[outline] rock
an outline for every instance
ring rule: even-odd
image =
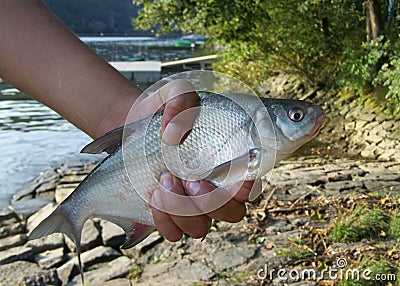
[[[40,267],[44,269],[48,269],[53,268],[58,266],[65,261],[66,261],[67,257],[64,253],[64,248],[56,248],[58,249],[49,250],[38,254],[33,257],[35,261]]]
[[[113,223],[110,222],[105,220],[101,220],[100,223],[101,231],[101,235],[103,243],[106,246],[117,247],[121,245],[122,245],[125,240],[125,233],[122,228],[121,228]]]
[[[391,159],[393,155],[394,155],[399,152],[395,149],[388,149],[390,150],[385,150],[378,158],[378,159],[387,161]]]
[[[37,266],[36,264],[24,261],[19,261],[4,265],[0,265],[0,285],[58,285],[59,281],[57,276],[54,270],[44,270]]]
[[[49,216],[53,211],[56,207],[54,203],[50,203],[40,209],[34,214],[29,217],[27,221],[27,224],[29,231],[32,231],[35,227],[39,225],[39,223]]]
[[[209,258],[217,271],[221,271],[241,265],[247,262],[250,258],[254,256],[257,250],[257,248],[253,246],[245,246],[243,247],[235,247],[227,249],[217,252],[210,257]]]
[[[134,284],[132,285],[130,280],[125,278],[120,278],[118,279],[114,279],[112,280],[99,283],[93,282],[89,285],[92,286],[132,286],[137,284]]]
[[[13,211],[10,207],[5,207],[1,209],[0,210],[0,222],[14,218],[17,218],[16,214]]]
[[[195,281],[206,281],[210,279],[215,276],[215,273],[207,266],[197,261],[193,262],[188,259],[184,259],[180,261],[171,269],[170,268],[170,273],[174,274],[176,277],[182,280]]]
[[[68,262],[57,268],[56,272],[59,279],[62,284],[62,285],[66,285],[73,277],[79,273],[79,271],[76,263],[72,259],[68,261]]]
[[[27,232],[26,231],[26,227],[25,222],[17,221],[13,222],[5,222],[4,226],[0,227],[0,238],[4,238],[5,237],[23,233]]]
[[[50,203],[50,201],[42,198],[34,198],[34,199],[15,201],[14,201],[10,207],[12,208],[14,212],[18,214],[21,218],[26,218],[33,214],[46,205]]]
[[[25,260],[29,258],[33,257],[34,253],[33,254],[32,248],[24,245],[24,246],[15,247],[7,250],[0,251],[0,265],[5,264],[6,264],[19,260]]]
[[[55,199],[56,203],[60,203],[66,199],[75,189],[77,185],[75,184],[71,185],[70,184],[66,185],[59,185],[56,187],[55,194]]]
[[[92,218],[90,219],[88,220],[87,220],[82,230],[81,245],[81,251],[84,251],[92,248],[101,244],[101,237],[100,232]],[[71,251],[75,251],[75,243],[68,239],[67,241],[66,239],[66,244]]]
[[[340,192],[346,190],[358,188],[364,187],[363,186],[362,182],[358,181],[337,181],[335,182],[329,182],[325,184],[325,189],[330,190],[336,190]]]
[[[16,193],[12,197],[14,201],[20,200],[25,197],[29,197],[32,198],[35,193],[37,187],[38,188],[41,184],[41,182],[35,180],[26,185],[22,188]]]
[[[16,235],[7,237],[0,239],[0,251],[8,249],[13,247],[22,245],[26,242],[27,238],[25,234],[18,234]]]
[[[86,174],[82,174],[84,175],[78,174],[69,174],[61,178],[60,183],[62,184],[66,184],[70,185],[74,184],[76,188],[76,186],[88,175]]]
[[[145,239],[141,242],[135,246],[134,245],[134,250],[137,251],[138,254],[143,254],[157,244],[163,241],[164,240],[162,236],[156,231],[154,231]]]
[[[52,191],[54,191],[56,187],[59,182],[58,177],[56,178],[58,179],[54,179],[49,181],[42,184],[36,189],[36,193],[38,194],[47,192]]]
[[[27,242],[26,246],[30,247],[33,249],[34,253],[38,253],[63,247],[65,246],[64,235],[59,233],[55,233],[35,240],[31,240]]]
[[[99,284],[113,279],[125,277],[135,265],[133,261],[127,257],[121,256],[109,262],[96,265],[89,271],[85,273],[85,283],[89,283],[90,285],[95,284]],[[68,284],[69,286],[76,285],[81,285],[81,278],[79,274]]]
[[[106,262],[111,260],[121,255],[120,253],[112,248],[103,246],[99,246],[81,254],[82,265],[85,271],[92,265],[97,263]],[[78,265],[78,258],[74,257],[64,264],[57,269],[57,273],[59,278],[63,285],[67,283],[75,276],[79,274]]]

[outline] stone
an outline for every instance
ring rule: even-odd
[[[35,261],[40,267],[44,269],[48,269],[53,268],[58,266],[62,263],[66,261],[67,257],[64,253],[64,248],[56,248],[58,249],[49,250],[38,254],[33,257]]]
[[[93,282],[89,285],[92,286],[132,286],[137,284],[131,284],[131,282],[129,279],[123,278],[117,278],[119,279],[114,279],[112,280],[99,283]]]
[[[170,273],[174,274],[178,278],[183,280],[196,281],[207,281],[214,277],[215,275],[214,271],[204,264],[196,261],[193,262],[188,259],[183,259],[178,262],[171,270],[170,268]]]
[[[26,242],[27,238],[25,234],[18,234],[16,235],[7,237],[0,239],[0,251],[6,250],[13,247],[22,245]]]
[[[14,218],[17,218],[16,214],[14,212],[11,208],[7,206],[8,207],[1,208],[0,211],[0,222]]]
[[[356,117],[357,119],[369,122],[371,122],[376,118],[376,114],[375,114],[368,112],[364,112],[366,111],[365,108],[360,112],[356,115]]]
[[[125,240],[125,233],[122,228],[121,228],[113,223],[105,220],[101,220],[100,222],[101,232],[102,241],[105,246],[117,247],[123,244]]]
[[[75,189],[76,188],[76,184],[72,185],[59,185],[56,187],[55,194],[55,199],[56,203],[60,203],[66,199]]]
[[[212,263],[217,271],[221,271],[241,265],[247,262],[250,258],[254,256],[257,250],[257,248],[253,246],[245,246],[243,247],[235,247],[219,251],[209,257],[209,259]]]
[[[4,238],[5,237],[23,233],[27,232],[26,231],[26,227],[25,222],[21,222],[17,221],[18,222],[10,223],[6,223],[4,226],[0,227],[0,238]]]
[[[81,245],[81,251],[84,251],[92,248],[101,244],[101,237],[100,232],[92,218],[90,219],[88,220],[87,220],[82,230]],[[66,239],[66,244],[71,251],[75,251],[75,243],[68,239],[67,241]]]
[[[162,236],[156,231],[154,231],[145,239],[141,242],[135,246],[134,245],[134,250],[137,251],[138,254],[143,254],[147,251],[153,247],[157,244],[162,242],[164,240]]]
[[[90,270],[84,274],[85,278],[85,283],[89,283],[90,285],[103,283],[103,282],[118,278],[126,277],[130,271],[136,264],[132,260],[125,256],[121,256],[109,262],[96,265]],[[79,274],[67,285],[81,285],[81,278]]]
[[[83,269],[86,270],[92,265],[97,263],[106,262],[111,260],[122,255],[117,251],[112,248],[103,246],[99,246],[95,248],[85,252],[81,254],[81,258]],[[57,275],[64,286],[67,283],[75,276],[79,274],[78,263],[78,258],[74,257],[58,268],[57,269]]]
[[[61,178],[60,183],[63,184],[74,184],[76,188],[76,186],[88,175],[86,174],[81,175],[75,174],[69,174]]]
[[[378,158],[378,159],[388,161],[391,159],[394,154],[398,152],[394,149],[387,149],[389,150],[385,150]]]
[[[42,198],[34,198],[34,199],[15,201],[14,201],[10,207],[12,208],[14,212],[20,216],[22,218],[26,218],[33,214],[46,205],[50,203],[50,201]]]
[[[26,245],[27,246],[32,248],[34,252],[34,253],[38,253],[63,247],[65,246],[64,235],[60,233],[56,233],[37,239],[28,241]]]
[[[330,182],[325,184],[325,189],[332,190],[342,191],[352,189],[359,188],[363,187],[363,186],[362,182],[358,181],[338,181],[334,182]]]
[[[58,183],[58,180],[53,180],[46,182],[42,184],[36,189],[36,193],[39,194],[45,192],[54,191]]]
[[[44,270],[39,267],[34,263],[23,261],[19,261],[4,265],[0,265],[0,285],[58,285],[59,281],[57,276],[54,270]]]
[[[18,260],[25,260],[30,258],[33,257],[33,253],[32,248],[24,245],[25,246],[14,247],[10,249],[6,250],[0,251],[0,265],[2,264],[6,264],[11,263]]]
[[[49,203],[40,209],[35,213],[28,218],[27,222],[27,226],[30,231],[37,227],[39,224],[41,222],[46,218],[53,212],[56,207],[54,203]]]

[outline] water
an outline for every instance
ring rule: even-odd
[[[9,204],[10,197],[15,193],[25,184],[32,180],[43,170],[56,167],[62,163],[86,157],[91,155],[78,155],[79,151],[91,140],[87,135],[62,118],[55,112],[34,100],[0,100],[0,181],[0,209]],[[159,60],[163,61],[191,57],[193,52],[189,50],[175,50],[171,49],[163,50],[153,48],[158,45],[167,44],[166,40],[159,40],[155,38],[105,38],[81,38],[89,46],[106,60],[120,60],[133,57],[138,57],[147,60]],[[0,96],[14,94],[18,95],[18,91],[0,80]]]

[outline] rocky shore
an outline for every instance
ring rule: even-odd
[[[124,240],[124,232],[109,222],[98,219],[90,220],[84,227],[82,241],[84,267],[86,280],[92,285],[275,285],[300,282],[304,285],[314,285],[322,279],[277,279],[276,275],[265,277],[265,269],[285,269],[289,271],[309,267],[317,270],[316,261],[334,262],[339,256],[348,257],[348,247],[358,248],[354,245],[326,244],[321,253],[316,252],[308,258],[306,264],[293,257],[284,254],[296,239],[309,237],[315,228],[329,228],[340,210],[339,205],[353,201],[361,201],[379,192],[383,196],[387,193],[400,195],[400,163],[328,158],[311,156],[313,157],[289,159],[283,162],[276,168],[261,198],[249,206],[248,214],[242,222],[235,224],[215,221],[208,235],[203,241],[186,238],[175,244],[164,240],[156,231],[134,248],[120,251],[119,247]],[[61,234],[57,234],[33,241],[27,241],[27,230],[31,229],[52,211],[57,203],[64,199],[94,166],[78,165],[62,166],[57,170],[43,172],[40,176],[15,196],[13,205],[0,213],[0,285],[73,285],[80,284],[75,248],[72,242]],[[320,221],[312,217],[312,212],[321,213]],[[333,285],[333,281],[328,279],[324,285]]]
[[[132,249],[122,251],[119,247],[125,239],[123,231],[112,223],[98,219],[89,220],[83,229],[82,246],[82,257],[86,280],[89,285],[334,285],[344,280],[339,276],[333,277],[322,274],[328,269],[357,269],[365,257],[387,262],[389,266],[380,270],[400,275],[400,261],[399,239],[390,234],[378,223],[375,227],[380,230],[376,239],[368,235],[352,241],[336,243],[331,234],[342,218],[350,217],[358,206],[392,215],[400,203],[400,119],[389,119],[371,106],[357,104],[351,99],[308,88],[295,78],[278,76],[270,79],[262,93],[307,99],[322,105],[327,112],[327,121],[316,141],[311,142],[296,156],[283,161],[275,169],[269,182],[264,181],[265,189],[259,199],[248,205],[248,211],[244,220],[236,224],[214,221],[209,233],[203,241],[186,237],[176,243],[165,241],[156,231]],[[54,209],[56,205],[72,192],[79,183],[94,167],[93,163],[74,162],[44,171],[34,180],[16,193],[10,206],[0,211],[0,285],[78,285],[80,281],[74,244],[63,235],[57,234],[33,241],[28,241],[28,231],[32,229]],[[374,281],[373,285],[389,285]],[[340,265],[344,258],[346,265]],[[390,285],[397,285],[395,280]]]

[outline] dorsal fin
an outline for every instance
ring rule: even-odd
[[[116,151],[120,147],[124,133],[125,131],[125,136],[129,136],[130,134],[134,132],[137,126],[137,122],[141,121],[137,121],[124,126],[122,126],[108,132],[90,143],[84,147],[81,151],[81,153],[98,154],[104,152],[110,154]]]
[[[108,132],[102,136],[93,141],[84,147],[81,151],[81,153],[97,154],[99,153],[106,152],[110,154],[114,152],[121,145],[124,126],[117,128]]]

